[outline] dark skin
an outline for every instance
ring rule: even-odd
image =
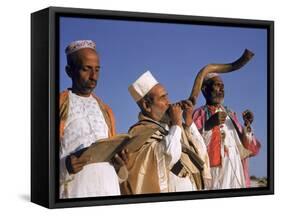
[[[74,59],[72,60],[73,64],[71,65],[67,65],[66,67],[66,71],[68,75],[72,80],[72,92],[80,96],[87,97],[89,97],[97,85],[97,84],[99,77],[100,67],[100,63],[98,54],[94,50],[87,48],[79,50],[78,51],[72,54],[70,58]]]
[[[222,104],[224,99],[224,85],[222,79],[218,76],[217,76],[208,80],[206,84],[202,86],[202,91],[204,96],[206,100],[207,105],[218,106]],[[206,122],[205,125],[205,130],[211,130],[216,126],[220,126],[218,125],[224,124],[227,116],[227,112],[220,111],[211,116]],[[245,110],[242,114],[243,120],[244,120],[244,124],[247,128],[249,132],[250,126],[254,119],[254,117],[253,113],[249,110]]]
[[[100,69],[100,62],[99,57],[97,52],[89,48],[79,50],[72,54],[68,57],[72,65],[67,65],[65,69],[68,75],[72,80],[72,92],[80,96],[85,97],[89,97],[92,93],[92,91],[96,88],[99,77]],[[87,165],[90,158],[86,158],[83,160],[78,157],[74,155],[70,155],[71,166],[73,170],[73,175],[81,171],[85,165]],[[119,171],[120,167],[127,164],[128,160],[128,153],[126,149],[117,154],[116,154],[112,160],[114,167],[117,172]]]
[[[165,89],[161,84],[157,84],[152,88],[148,94],[152,100],[152,104],[144,100],[140,102],[143,108],[144,108],[145,114],[151,118],[156,121],[162,121],[163,117],[168,113],[170,118],[171,124],[171,125],[175,125],[182,126],[182,117],[184,113],[184,116],[185,124],[189,126],[190,126],[192,122],[192,118],[193,106],[191,102],[190,101],[185,103],[184,104],[184,110],[182,110],[182,108],[180,104],[171,104],[168,97],[168,94]]]
[[[183,110],[183,119],[184,117],[185,125],[188,127],[190,127],[193,121],[192,116],[193,112],[193,108],[194,108],[193,104],[190,100],[185,101],[187,100],[181,102]]]

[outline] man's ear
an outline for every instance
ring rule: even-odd
[[[151,105],[147,100],[143,100],[142,99],[141,104],[143,108],[146,113],[150,113],[151,111]]]
[[[67,74],[71,79],[72,77],[72,73],[71,66],[67,65],[65,66],[65,70]]]
[[[205,85],[204,84],[201,88],[202,93],[205,97],[206,95],[206,90],[207,86]]]

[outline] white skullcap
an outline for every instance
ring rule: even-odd
[[[143,98],[158,82],[153,76],[150,71],[147,71],[141,75],[134,83],[130,85],[128,89],[131,95],[136,102]]]
[[[205,82],[210,79],[214,77],[216,77],[220,75],[217,73],[210,73],[208,74],[204,77],[204,82]]]
[[[94,42],[91,40],[77,40],[72,42],[66,47],[65,51],[66,55],[72,54],[73,53],[81,49],[85,48],[89,48],[95,50],[96,50],[96,46],[95,42]]]

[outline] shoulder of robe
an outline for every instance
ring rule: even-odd
[[[143,124],[142,122],[138,122],[129,129],[129,133],[133,140],[134,140],[132,144],[132,145],[129,146],[129,151],[133,152],[136,151],[146,144],[151,144],[156,142],[154,141],[160,142],[165,136],[166,135],[162,132],[161,131],[159,126],[152,124]]]
[[[68,90],[64,90],[64,91],[60,93],[59,98],[59,111],[60,119],[64,121],[66,120],[68,112],[68,100],[69,102]]]

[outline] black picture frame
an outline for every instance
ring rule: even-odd
[[[214,198],[261,195],[274,194],[274,22],[270,21],[206,17],[194,16],[162,14],[117,11],[86,9],[50,7],[36,12],[31,15],[31,201],[48,208],[57,208],[100,205],[122,204],[152,202]],[[258,188],[236,189],[230,190],[200,191],[184,193],[176,193],[158,194],[109,197],[101,197],[69,199],[60,200],[58,197],[58,162],[57,152],[59,151],[58,138],[58,121],[59,69],[58,55],[59,51],[59,23],[58,21],[61,16],[110,19],[117,20],[125,20],[168,23],[175,23],[201,25],[242,27],[255,28],[262,28],[267,30],[267,98],[267,106],[268,110],[267,115],[268,122],[267,133],[268,136],[267,145],[268,150],[267,155],[267,172],[268,182],[267,187]]]

